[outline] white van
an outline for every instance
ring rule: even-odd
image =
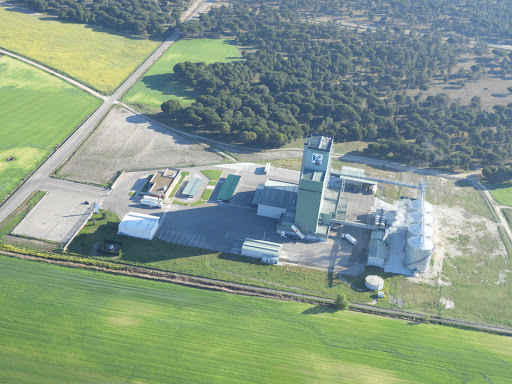
[[[352,236],[349,234],[341,234],[341,238],[343,239],[343,238],[347,240],[354,245],[358,244],[357,243],[357,240]]]

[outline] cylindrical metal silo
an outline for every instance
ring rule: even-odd
[[[409,238],[406,243],[405,252],[404,265],[408,268],[414,271],[421,272],[425,272],[429,270],[430,264],[430,259],[434,248],[434,244],[430,239],[423,237],[418,236],[414,236]]]
[[[428,226],[432,226],[433,222],[433,217],[429,214],[422,215],[420,212],[413,212],[408,215],[408,223],[413,224],[420,223],[423,215],[423,220],[424,224]]]
[[[422,208],[421,200],[411,200],[409,204],[409,210],[419,212],[421,212],[421,206]],[[426,201],[424,201],[424,212],[427,213],[431,213],[433,210],[433,206],[429,203]]]
[[[432,240],[432,239],[434,232],[431,226],[427,225],[423,226],[424,230],[423,234],[422,231],[422,226],[420,223],[416,223],[409,226],[406,235],[406,239],[411,238],[409,237],[419,236],[423,235],[424,236],[430,240]]]

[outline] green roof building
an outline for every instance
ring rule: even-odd
[[[305,142],[302,162],[294,224],[307,238],[318,239],[326,239],[330,225],[330,219],[335,215],[338,196],[331,195],[327,190],[329,179],[329,171],[331,167],[331,156],[333,148],[333,138],[317,134],[312,134],[306,138]]]
[[[223,184],[217,196],[217,200],[225,201],[229,201],[232,198],[241,177],[241,176],[237,175],[229,174]]]

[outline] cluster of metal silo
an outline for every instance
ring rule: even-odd
[[[405,254],[404,265],[413,271],[422,272],[428,271],[430,266],[430,261],[434,247],[432,239],[434,233],[432,228],[433,220],[431,213],[433,209],[432,205],[425,201],[415,200],[410,202],[409,206],[408,221],[409,225],[406,234]]]
[[[386,218],[387,210],[383,208],[378,208],[380,209],[377,209],[374,215],[374,225],[380,228],[385,228],[386,226],[387,219]]]

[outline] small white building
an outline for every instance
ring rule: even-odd
[[[158,229],[159,223],[159,217],[148,215],[132,212],[128,212],[124,217],[120,223],[118,229],[118,234],[123,235],[145,239],[152,240],[156,233]]]
[[[280,253],[282,248],[282,244],[275,243],[271,242],[246,238],[242,247],[241,255],[260,259],[263,263],[270,264],[277,264],[279,259]]]

